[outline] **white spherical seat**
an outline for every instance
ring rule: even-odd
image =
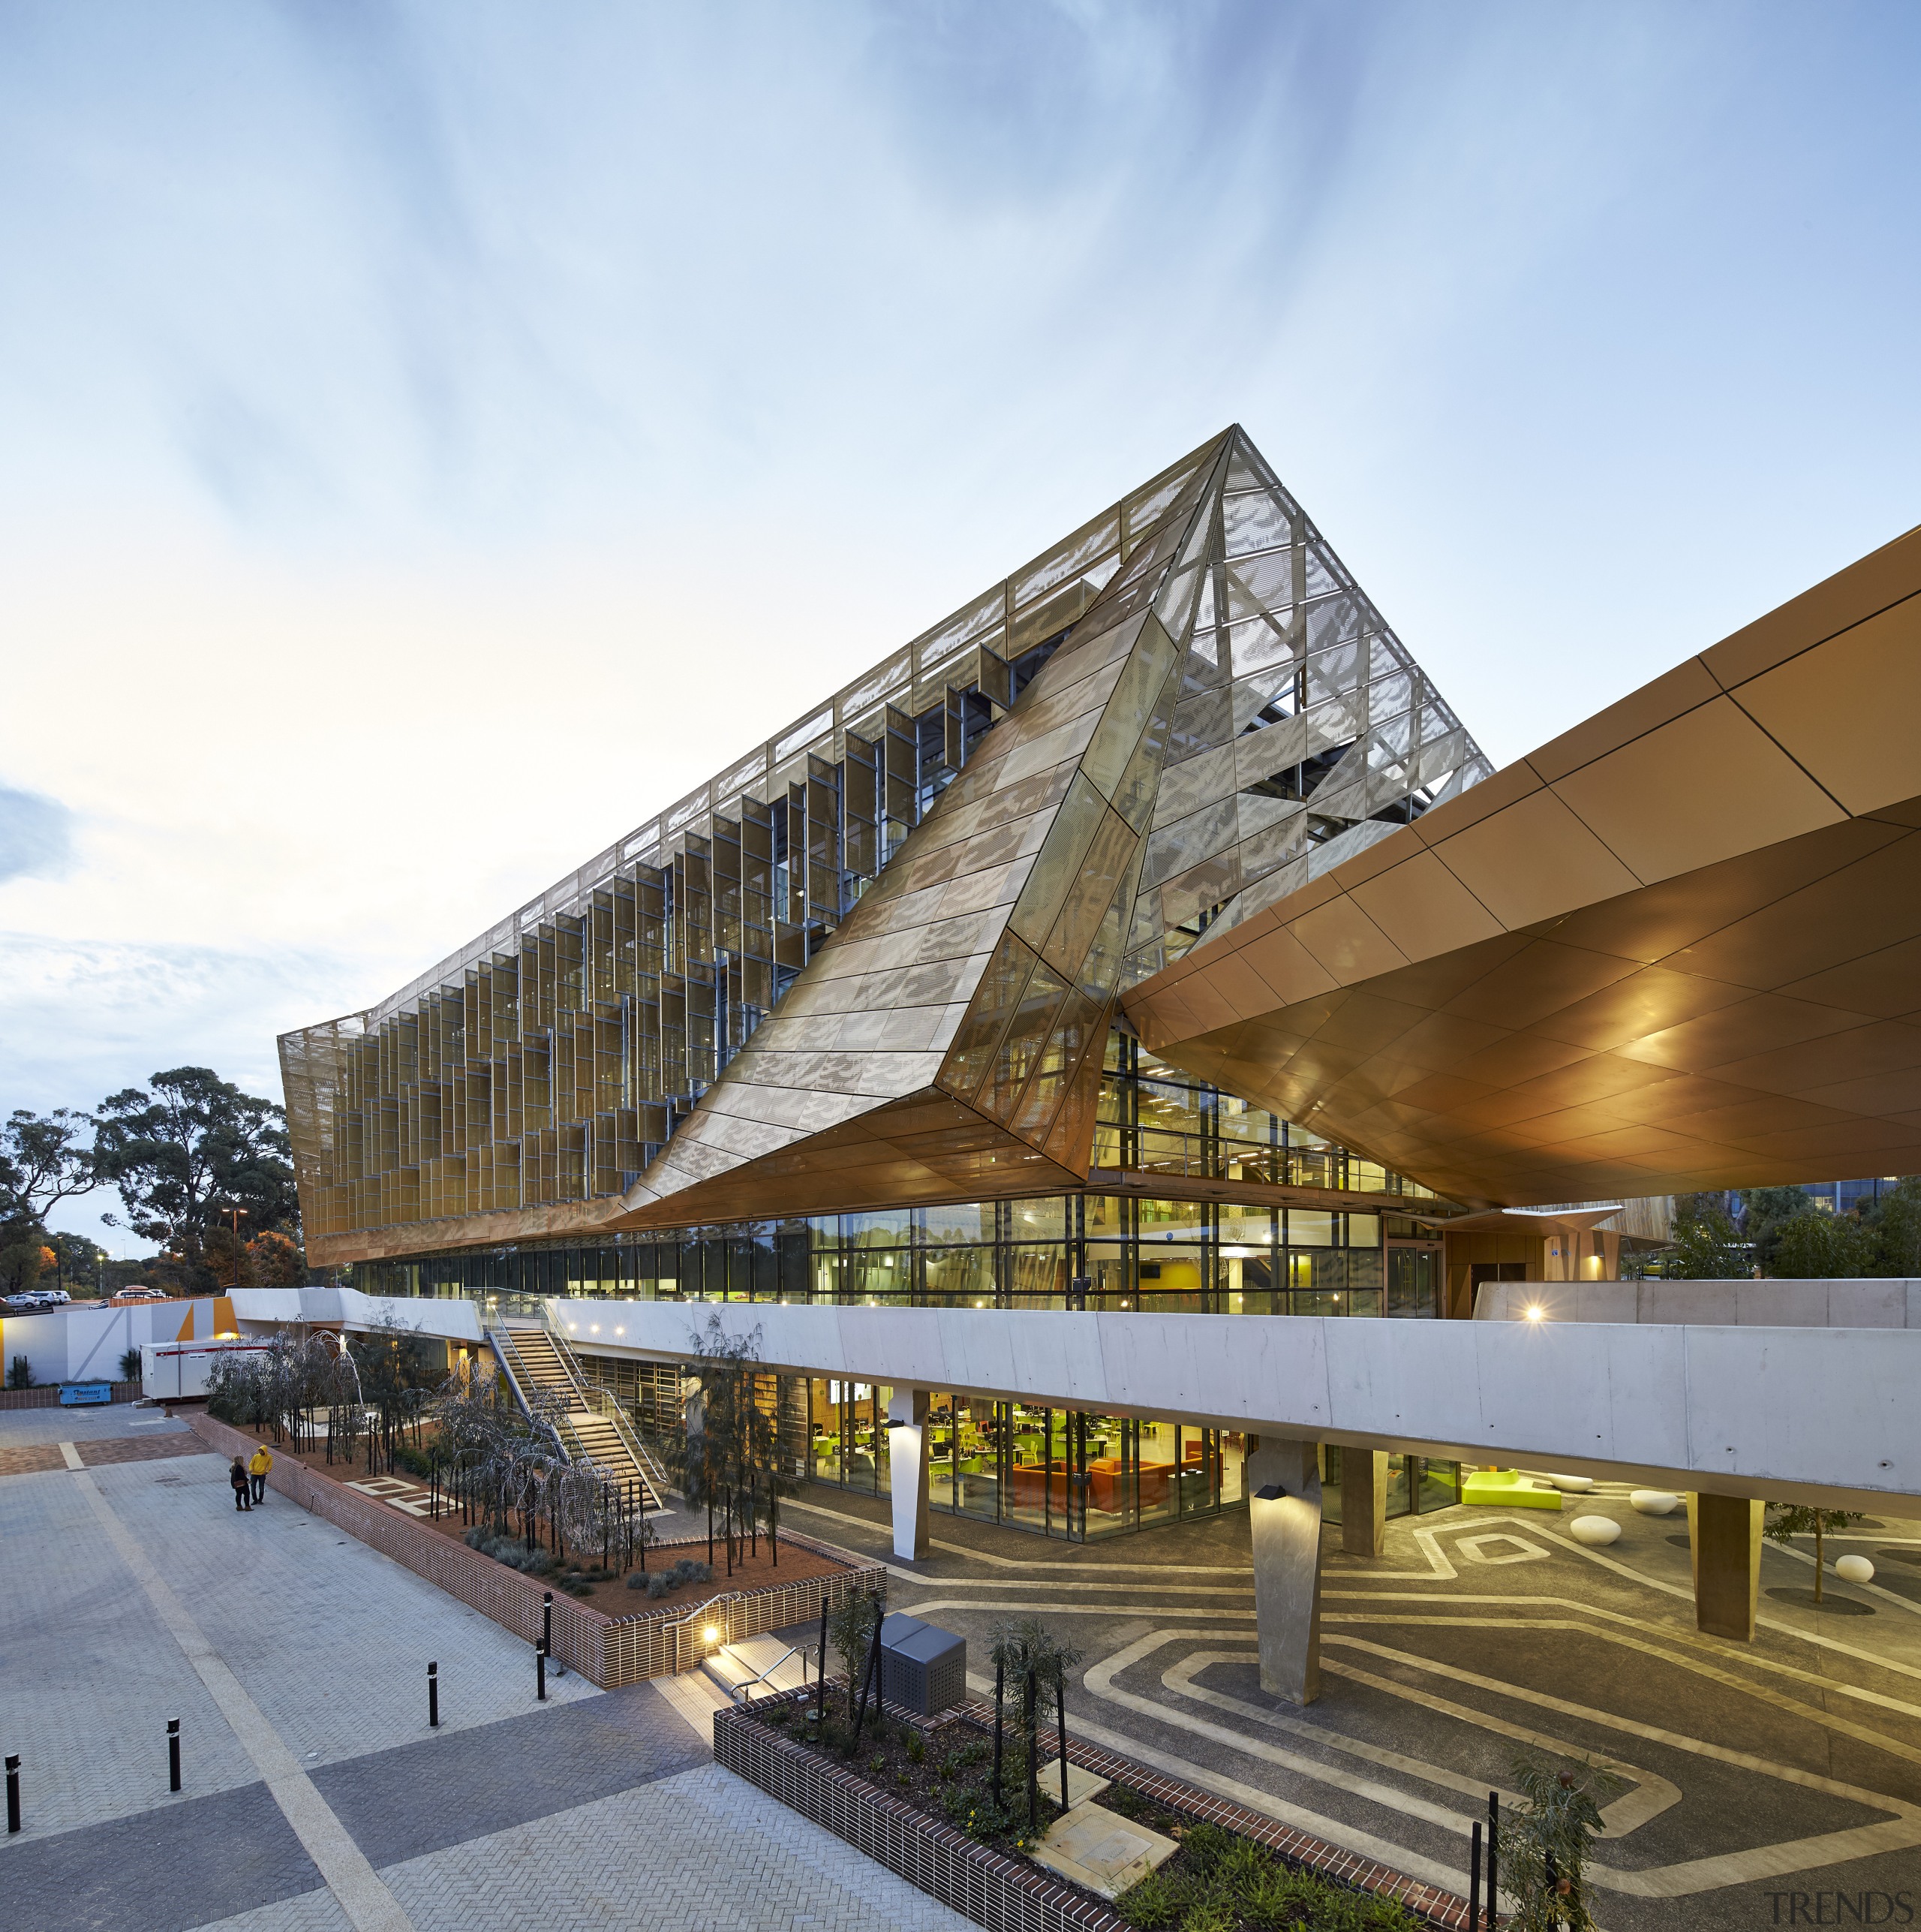
[[[1840,1557],[1833,1564],[1835,1575],[1850,1582],[1864,1584],[1871,1581],[1875,1572],[1873,1563],[1864,1556],[1851,1554]]]
[[[1630,1504],[1638,1513],[1655,1515],[1667,1515],[1680,1506],[1681,1497],[1674,1493],[1652,1490],[1637,1490],[1631,1493]]]
[[[1586,1515],[1575,1518],[1569,1525],[1569,1533],[1579,1542],[1589,1546],[1599,1546],[1613,1543],[1622,1534],[1620,1524],[1612,1518],[1596,1515]]]

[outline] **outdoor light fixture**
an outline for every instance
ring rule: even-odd
[[[1526,1319],[1532,1322],[1538,1322],[1543,1318],[1544,1311],[1539,1305],[1532,1305],[1526,1311]]]
[[[599,1324],[591,1325],[590,1332],[597,1334],[600,1331]]]
[[[718,1639],[719,1632],[716,1627],[710,1626],[703,1630],[703,1640],[710,1644],[715,1642]]]

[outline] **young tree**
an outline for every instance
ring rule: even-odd
[[[1807,1211],[1784,1222],[1775,1237],[1772,1273],[1783,1279],[1854,1278],[1867,1274],[1874,1260],[1874,1241],[1871,1234],[1855,1217],[1823,1211],[1810,1202]]]
[[[1673,1217],[1673,1243],[1667,1254],[1665,1271],[1671,1279],[1727,1279],[1748,1275],[1751,1266],[1747,1249],[1720,1193],[1709,1193],[1676,1196]]]
[[[250,1235],[297,1228],[297,1199],[282,1109],[244,1092],[206,1068],[182,1067],[154,1075],[146,1091],[131,1088],[107,1098],[98,1112],[94,1158],[97,1172],[118,1187],[132,1232],[167,1245],[190,1277],[205,1285],[207,1236],[222,1217],[239,1210]]]
[[[711,1563],[717,1511],[730,1575],[741,1540],[753,1536],[759,1521],[767,1521],[771,1538],[775,1536],[778,1496],[788,1485],[779,1471],[776,1428],[757,1401],[756,1385],[760,1330],[744,1336],[729,1336],[716,1314],[710,1313],[705,1328],[691,1335],[696,1391],[687,1401],[684,1433],[669,1449],[669,1464],[690,1507],[706,1507],[708,1524],[708,1560]]]
[[[1499,1869],[1502,1884],[1516,1899],[1520,1908],[1508,1924],[1513,1932],[1595,1932],[1586,1891],[1586,1876],[1593,1837],[1604,1829],[1599,1802],[1624,1786],[1614,1774],[1591,1762],[1558,1774],[1525,1760],[1516,1760],[1512,1772],[1524,1803],[1503,1813],[1499,1833]]]
[[[831,1647],[841,1659],[846,1670],[849,1719],[852,1720],[861,1681],[868,1664],[876,1624],[885,1616],[884,1604],[879,1596],[858,1594],[849,1596],[830,1617],[829,1637]]]
[[[1791,1547],[1795,1537],[1811,1534],[1814,1539],[1815,1601],[1818,1607],[1823,1601],[1825,1568],[1824,1542],[1826,1534],[1838,1533],[1865,1520],[1863,1513],[1818,1509],[1804,1506],[1776,1503],[1769,1505],[1763,1533],[1766,1538],[1783,1547]]]

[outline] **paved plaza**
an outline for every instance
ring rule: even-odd
[[[646,1684],[603,1694],[576,1675],[550,1678],[549,1703],[537,1703],[531,1651],[495,1624],[277,1494],[245,1515],[233,1509],[224,1466],[178,1423],[122,1405],[107,1410],[0,1412],[0,1452],[51,1446],[60,1463],[0,1478],[0,1747],[22,1758],[26,1830],[0,1843],[0,1921],[12,1932],[347,1932],[601,1926],[957,1929],[964,1921],[711,1762],[702,1704]],[[165,1726],[177,1717],[183,1738],[183,1792],[168,1792]],[[442,1728],[426,1725],[425,1666],[440,1665]],[[117,1446],[143,1440],[178,1450],[108,1462]]]
[[[1457,1508],[1390,1524],[1383,1557],[1357,1560],[1329,1548],[1324,1569],[1322,1699],[1302,1711],[1259,1690],[1246,1519],[1233,1516],[1085,1548],[936,1515],[930,1560],[894,1567],[889,1601],[968,1635],[976,1690],[991,1693],[982,1639],[997,1618],[1033,1613],[1068,1634],[1086,1653],[1068,1723],[1073,1730],[1433,1883],[1463,1891],[1469,1831],[1491,1786],[1511,1793],[1517,1753],[1555,1762],[1586,1756],[1616,1768],[1623,1780],[1598,1856],[1597,1915],[1609,1932],[1716,1932],[1787,1923],[1849,1922],[1862,1893],[1901,1895],[1921,1912],[1921,1523],[1869,1522],[1829,1549],[1868,1554],[1877,1573],[1866,1587],[1826,1580],[1827,1607],[1814,1613],[1808,1560],[1769,1547],[1762,1560],[1761,1632],[1751,1647],[1700,1636],[1694,1629],[1685,1515],[1637,1515],[1622,1485],[1601,1485],[1565,1512]],[[814,1488],[790,1506],[793,1521],[876,1554],[888,1548],[883,1503]],[[1624,1533],[1604,1550],[1576,1545],[1566,1525],[1586,1513],[1612,1516]],[[1875,1900],[1865,1922],[1907,1922],[1898,1908]]]

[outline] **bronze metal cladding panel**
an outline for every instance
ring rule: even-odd
[[[1488,775],[1488,763],[1310,522],[1240,430],[1231,428],[368,1012],[287,1036],[281,1044],[310,1248],[320,1262],[714,1215],[999,1193],[1086,1177],[1111,1011],[1122,986],[1315,883]],[[1330,889],[1316,943],[1276,943],[1274,970],[1243,974],[1217,1019],[1336,983],[1356,943],[1405,952],[1366,910]],[[959,1109],[944,1153],[901,1134],[892,1110],[931,1094]],[[1423,888],[1432,909],[1451,891],[1466,931],[1500,928],[1434,868]]]
[[[1921,538],[1904,537],[1346,862],[1195,947],[1126,995],[1126,1011],[1154,1052],[1314,1126],[1463,1202],[1510,1205],[1664,1188],[1781,1183],[1921,1163],[1921,737],[1905,727],[1921,693]],[[1435,1019],[1474,1023],[1451,1035]]]

